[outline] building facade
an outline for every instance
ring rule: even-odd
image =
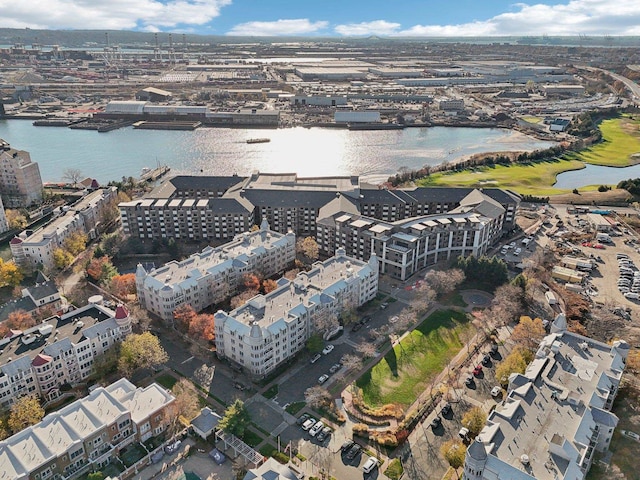
[[[182,304],[189,304],[197,311],[227,299],[237,293],[238,289],[242,284],[244,275],[258,272],[267,277],[283,271],[295,261],[295,236],[292,232],[284,235],[269,230],[267,222],[263,222],[260,230],[237,235],[234,240],[217,248],[209,247],[181,262],[172,261],[157,269],[148,272],[139,264],[136,273],[136,280],[138,300],[142,307],[167,321],[173,321],[173,311]]]
[[[103,306],[90,304],[60,316],[54,316],[31,328],[21,331],[11,330],[9,335],[0,340],[0,407],[7,408],[19,397],[28,394],[37,394],[47,401],[54,400],[61,395],[60,387],[64,384],[75,384],[85,380],[93,371],[94,361],[131,333],[131,319],[125,307],[119,306],[113,311]]]
[[[11,252],[17,264],[26,268],[40,268],[49,269],[54,267],[54,251],[64,245],[64,241],[71,235],[77,232],[85,233],[92,239],[97,235],[96,229],[104,217],[108,209],[115,206],[117,195],[117,187],[108,187],[91,192],[68,209],[64,210],[56,217],[52,221],[35,231],[26,230],[10,241]]]
[[[229,313],[218,311],[215,315],[216,349],[219,356],[226,358],[255,378],[261,378],[271,373],[279,365],[291,358],[303,348],[314,330],[318,318],[333,315],[338,316],[344,309],[357,307],[375,298],[378,290],[378,261],[374,255],[366,262],[346,256],[344,249],[339,249],[335,256],[323,262],[317,262],[310,271],[299,273],[293,281],[282,278],[278,281],[278,288],[265,295],[258,295]]]
[[[0,470],[6,478],[17,480],[72,479],[79,478],[89,472],[101,470],[119,456],[121,450],[134,443],[144,441],[165,431],[168,423],[166,412],[171,408],[176,398],[154,382],[146,388],[136,387],[126,379],[122,379],[108,386],[95,388],[89,395],[45,416],[40,422],[0,442]]]
[[[0,140],[0,189],[2,200],[6,208],[21,208],[42,203],[42,197],[43,187],[38,164],[32,161],[28,152],[13,149],[7,142]]]
[[[380,264],[380,273],[387,274],[403,281],[421,269],[440,261],[453,259],[459,256],[482,256],[502,234],[506,210],[497,202],[478,191],[474,191],[460,201],[460,206],[448,213],[420,216],[394,222],[385,222],[369,217],[341,212],[319,220],[317,226],[317,241],[321,254],[330,255],[339,248],[345,249],[346,254],[365,261],[375,254]]]
[[[9,230],[9,226],[1,196],[0,197],[0,234],[1,234]]]
[[[552,326],[552,333],[542,341],[534,359],[523,374],[511,374],[507,398],[490,413],[486,425],[467,451],[464,468],[464,478],[470,480],[556,480],[560,479],[581,480],[585,478],[592,463],[595,451],[605,451],[609,445],[619,418],[610,411],[624,371],[629,345],[622,340],[609,345],[566,331],[566,319],[560,314]]]

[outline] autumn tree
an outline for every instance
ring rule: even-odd
[[[440,448],[440,452],[441,454],[452,468],[456,470],[456,476],[457,474],[457,470],[464,465],[466,450],[466,448],[460,440],[456,439],[452,439],[443,443]]]
[[[295,268],[285,272],[284,277],[285,278],[288,280],[293,280],[300,272],[300,270],[296,268]]]
[[[15,330],[25,330],[32,327],[36,325],[35,319],[33,317],[30,313],[22,309],[19,309],[9,314],[5,323],[8,328]]]
[[[261,284],[261,275],[257,273],[245,273],[243,276],[243,284],[246,289],[252,291],[259,291]]]
[[[262,282],[262,287],[265,294],[267,294],[275,290],[278,286],[276,281],[272,279],[267,279]]]
[[[259,290],[246,290],[235,296],[230,299],[230,303],[231,309],[235,309],[243,305],[247,302],[252,298],[259,294]]]
[[[296,249],[297,253],[303,256],[306,261],[305,263],[312,263],[319,258],[319,248],[315,238],[311,237],[305,237],[303,238],[299,238],[296,243]]]
[[[331,402],[331,395],[327,389],[321,386],[317,385],[306,389],[304,393],[305,401],[307,404],[313,408],[318,408],[326,406]]]
[[[468,429],[472,437],[477,436],[485,425],[487,419],[487,415],[482,408],[476,406],[469,409],[464,415],[461,421],[462,425]]]
[[[201,313],[195,316],[188,327],[188,334],[192,337],[198,339],[203,339],[209,342],[213,341],[215,338],[215,324],[214,315]]]
[[[13,287],[18,285],[23,281],[24,276],[20,268],[12,261],[6,262],[0,258],[0,287],[7,286]]]
[[[81,253],[86,249],[88,238],[86,234],[78,231],[69,235],[63,242],[63,246],[69,253],[75,257]]]
[[[45,412],[38,399],[35,395],[27,395],[17,399],[11,407],[7,423],[9,427],[14,434],[32,425],[34,425],[41,421],[45,414]]]
[[[198,314],[190,304],[184,303],[179,306],[173,311],[173,317],[175,322],[182,331],[188,331],[189,326]]]
[[[504,387],[508,386],[510,375],[514,373],[523,374],[525,371],[528,364],[533,358],[532,352],[521,346],[516,346],[511,352],[496,368],[495,372],[495,376],[502,386]]]
[[[511,338],[513,342],[526,348],[531,351],[535,351],[537,349],[540,342],[546,333],[541,319],[539,318],[532,319],[528,316],[521,316],[518,325],[514,328],[513,333]]]
[[[22,214],[19,210],[8,209],[4,211],[10,229],[23,230],[27,226],[28,222],[26,216]]]
[[[89,263],[86,270],[89,277],[100,284],[105,285],[109,283],[113,277],[114,277],[118,274],[117,270],[111,261],[110,257],[105,256],[97,258],[93,258]]]
[[[634,373],[640,373],[640,350],[633,350],[629,352],[626,362],[626,365],[628,370]]]
[[[244,404],[241,400],[237,399],[226,409],[218,425],[224,432],[232,434],[238,437],[242,437],[246,429],[249,425],[251,421],[250,415]]]
[[[136,295],[136,279],[134,273],[128,273],[130,274],[117,275],[112,278],[109,287],[112,293],[117,297],[124,298],[130,295]]]
[[[121,343],[118,362],[118,368],[121,373],[128,377],[136,370],[140,368],[153,368],[163,364],[168,360],[167,354],[161,345],[158,338],[149,332],[145,332],[141,334],[131,334]]]
[[[181,378],[173,387],[171,390],[175,398],[175,415],[184,417],[188,421],[189,421],[196,417],[200,412],[199,399],[199,395],[195,387],[191,381],[185,378]]]
[[[53,259],[55,267],[61,270],[69,266],[73,263],[74,256],[64,248],[59,247],[54,249],[53,254]]]

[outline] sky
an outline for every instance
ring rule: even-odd
[[[521,2],[501,0],[23,0],[0,0],[0,27],[46,29],[101,29],[245,36],[418,37],[582,35],[640,35],[640,0],[536,0]]]

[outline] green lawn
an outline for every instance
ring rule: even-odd
[[[390,480],[399,480],[403,473],[403,467],[401,462],[399,458],[394,458],[389,464],[387,468],[384,473]]]
[[[602,121],[599,127],[604,141],[580,152],[567,155],[567,158],[597,165],[614,166],[626,166],[640,162],[640,158],[633,159],[631,156],[635,154],[640,154],[640,120],[633,120],[628,117],[621,117]]]
[[[553,188],[557,175],[565,171],[576,170],[584,168],[583,162],[576,160],[551,160],[544,162],[506,166],[501,165],[491,166],[485,166],[459,172],[444,172],[431,175],[418,181],[420,186],[452,186],[480,188],[484,187],[507,188],[514,190],[522,194],[529,194],[539,196],[544,196],[568,192],[572,190],[562,190]],[[589,190],[584,188],[580,190]]]
[[[543,118],[535,116],[525,116],[521,117],[523,121],[525,121],[529,123],[535,124],[539,123],[543,121]]]
[[[172,375],[168,374],[163,374],[156,377],[155,382],[159,384],[167,389],[171,390],[178,380]]]
[[[471,327],[465,314],[450,310],[441,310],[432,314],[388,353],[375,365],[358,379],[356,384],[362,391],[364,401],[373,408],[387,404],[396,403],[408,407],[463,346],[460,334]]]

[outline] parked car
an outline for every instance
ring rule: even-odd
[[[360,445],[356,443],[354,443],[350,448],[347,453],[346,456],[348,459],[352,459],[356,457],[360,453],[362,449]]]
[[[366,316],[362,318],[360,322],[363,325],[365,325],[371,321],[371,316]]]
[[[441,411],[442,416],[443,415],[448,415],[452,410],[451,404],[447,403],[446,402]]]
[[[339,370],[342,366],[342,364],[341,363],[337,363],[333,365],[332,365],[329,370],[330,373],[334,373]]]
[[[498,345],[496,344],[494,344],[491,346],[490,353],[492,356],[496,356],[498,352]]]
[[[319,354],[315,354],[310,361],[312,364],[318,361],[321,357],[321,355]]]
[[[331,435],[332,431],[333,430],[329,427],[325,426],[317,435],[316,437],[318,441],[322,442],[323,441]]]
[[[469,429],[465,427],[463,427],[459,430],[458,434],[461,439],[465,439],[467,438],[469,433]]]
[[[321,384],[322,384],[328,380],[329,376],[330,375],[324,374],[318,378],[318,383]]]
[[[351,329],[352,332],[356,332],[357,331],[363,327],[363,324],[359,322],[358,323],[354,323]]]
[[[482,374],[483,368],[481,364],[479,364],[474,368],[473,373],[473,375],[476,376],[480,375],[481,372]]]
[[[324,427],[323,421],[319,421],[309,429],[309,432],[310,436],[315,437]]]
[[[489,354],[485,354],[482,359],[481,363],[485,366],[489,365],[491,361],[491,357]]]
[[[308,430],[316,424],[316,420],[312,417],[311,417],[305,421],[302,425],[302,429],[306,431]]]
[[[521,254],[522,250],[519,246],[518,248],[515,249],[514,254],[515,255],[517,256]]]
[[[399,320],[399,316],[395,315],[397,316],[393,316],[389,319],[389,323],[395,323]]]
[[[305,423],[310,417],[310,415],[306,413],[304,413],[296,420],[296,424],[300,426],[301,425]]]
[[[502,392],[502,387],[498,386],[494,386],[491,391],[491,396],[495,397],[500,396],[501,396]]]
[[[330,344],[326,346],[322,351],[323,354],[326,355],[333,351],[334,347],[335,349],[334,345]]]
[[[384,302],[380,304],[380,309],[384,310],[385,309],[388,307],[388,303],[386,302]]]
[[[353,446],[355,442],[352,440],[347,439],[341,446],[341,451],[344,452],[349,451],[352,446]]]
[[[379,462],[378,459],[374,457],[370,457],[365,463],[362,468],[364,473],[369,473],[377,467]]]
[[[474,376],[470,374],[470,375],[467,376],[465,380],[465,384],[468,388],[469,387],[474,384]]]

